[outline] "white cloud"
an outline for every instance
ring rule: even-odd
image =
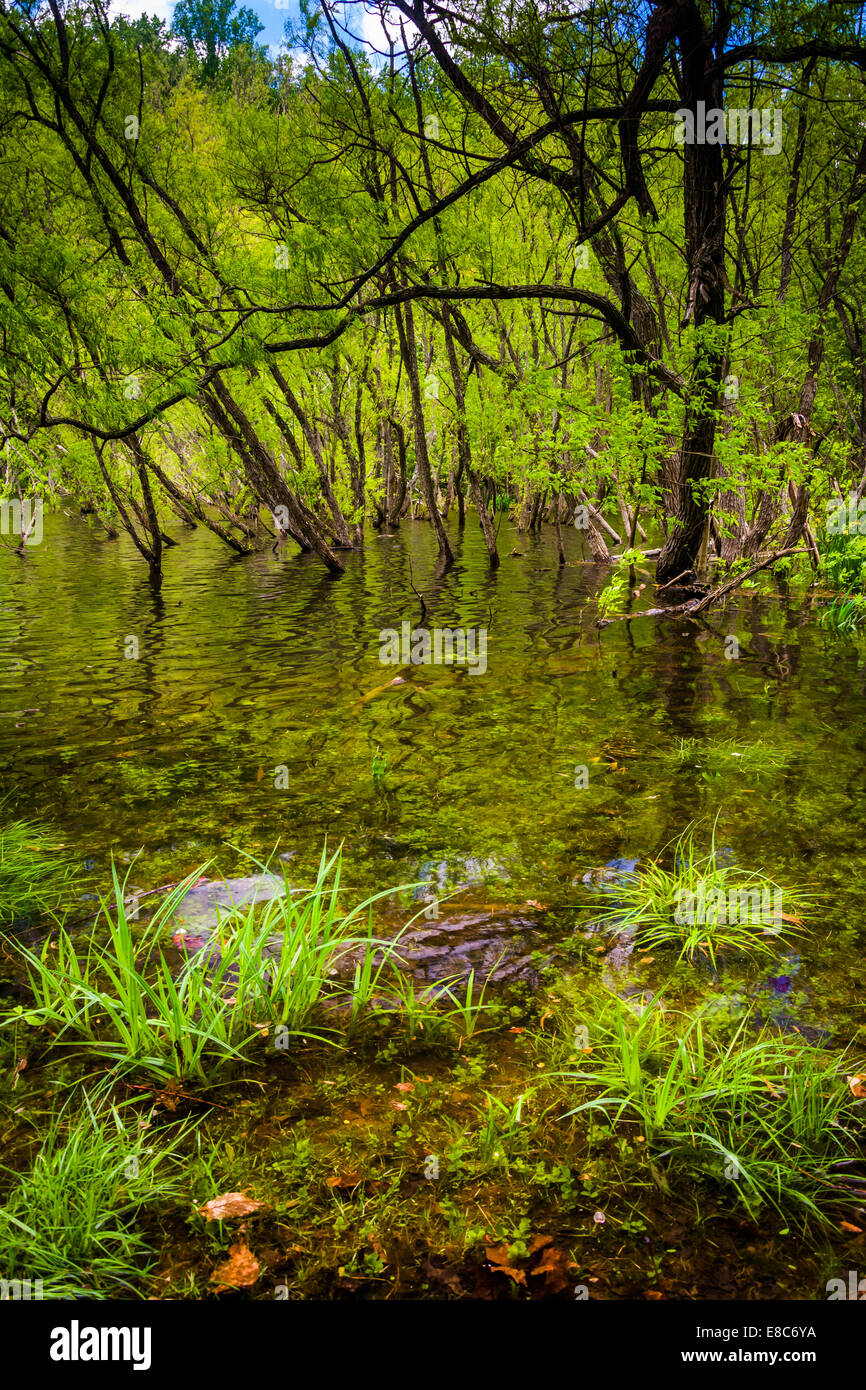
[[[401,46],[400,25],[401,13],[387,8],[383,11],[376,7],[365,5],[361,28],[363,40],[381,53],[387,54],[392,41],[399,52]],[[408,29],[415,29],[410,24]],[[404,19],[404,29],[407,24]]]
[[[130,20],[135,20],[144,15],[155,17],[170,25],[175,5],[175,0],[111,0],[108,9],[110,17],[122,16]]]

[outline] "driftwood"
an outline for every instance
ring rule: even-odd
[[[629,621],[637,618],[652,617],[693,616],[721,600],[753,575],[783,558],[797,553],[808,554],[808,550],[802,550],[798,545],[774,553],[752,566],[746,571],[699,598],[689,600],[680,604],[654,608],[633,613],[622,614],[598,620],[596,625],[600,628],[605,627],[616,621]]]

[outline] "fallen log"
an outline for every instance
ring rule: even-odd
[[[603,628],[617,621],[628,621],[638,618],[650,617],[693,616],[722,599],[756,573],[781,559],[797,553],[808,555],[808,551],[795,546],[774,553],[752,566],[746,571],[699,598],[688,600],[682,604],[658,607],[633,613],[621,614],[597,620],[597,627]]]

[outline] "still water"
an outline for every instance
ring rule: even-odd
[[[607,577],[582,560],[578,535],[565,536],[569,565],[559,568],[552,533],[522,537],[504,521],[500,531],[501,570],[491,575],[477,527],[451,531],[458,563],[437,578],[433,534],[425,523],[406,523],[395,537],[369,535],[339,581],[326,577],[317,561],[270,553],[235,560],[208,532],[176,530],[160,597],[150,591],[141,559],[126,538],[109,542],[90,521],[46,514],[43,542],[24,557],[0,556],[0,755],[7,814],[49,819],[104,888],[112,854],[124,864],[141,851],[132,871],[134,886],[150,889],[214,857],[221,873],[247,873],[240,851],[282,853],[301,882],[322,849],[343,842],[346,879],[364,891],[420,880],[500,906],[542,905],[564,915],[587,901],[582,876],[613,859],[654,857],[694,820],[707,843],[717,817],[716,838],[743,866],[808,891],[810,936],[786,968],[809,975],[813,1016],[848,1014],[853,1029],[863,992],[866,673],[862,653],[817,626],[821,600],[804,586],[769,580],[701,623],[650,619],[595,629],[594,595]],[[486,632],[486,669],[381,664],[382,630],[422,623],[418,589],[426,599],[425,626]]]

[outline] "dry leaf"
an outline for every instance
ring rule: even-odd
[[[261,1265],[247,1245],[243,1242],[238,1242],[230,1247],[228,1259],[213,1271],[210,1282],[222,1287],[244,1288],[252,1286],[258,1278],[261,1271]]]
[[[356,1171],[348,1174],[336,1174],[327,1179],[327,1186],[333,1189],[352,1189],[357,1187],[364,1179],[364,1175]]]
[[[197,1209],[208,1221],[230,1219],[246,1216],[266,1208],[265,1204],[250,1198],[242,1192],[229,1192],[212,1199]]]
[[[554,1248],[550,1248],[545,1250],[541,1258],[531,1273],[531,1277],[544,1276],[544,1290],[552,1295],[558,1293],[570,1286],[569,1271],[576,1266],[564,1251]]]
[[[508,1242],[503,1242],[495,1246],[486,1246],[486,1258],[496,1272],[500,1272],[507,1275],[519,1284],[526,1285],[526,1272],[510,1262]]]

